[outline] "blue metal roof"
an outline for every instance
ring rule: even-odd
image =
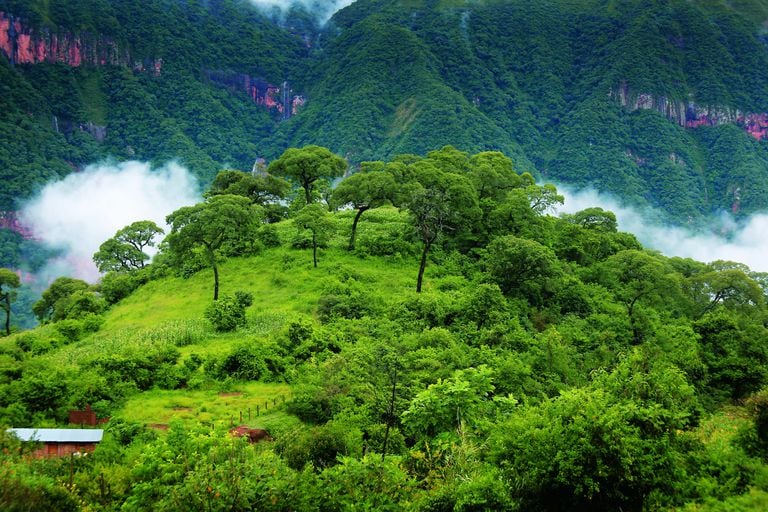
[[[13,428],[6,430],[23,441],[53,442],[64,443],[97,443],[101,441],[103,437],[103,429],[56,429],[42,428],[38,429],[32,428]]]

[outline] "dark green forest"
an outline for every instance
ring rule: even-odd
[[[4,510],[555,510],[761,510],[768,502],[766,275],[729,260],[706,264],[645,250],[633,235],[617,231],[615,214],[596,207],[555,217],[547,213],[563,199],[554,186],[538,184],[530,173],[515,173],[513,161],[499,152],[464,153],[453,147],[366,164],[331,191],[328,185],[346,163],[323,147],[309,146],[286,151],[260,176],[233,170],[218,173],[202,202],[168,214],[169,231],[151,263],[142,249],[155,243],[158,227],[142,221],[123,228],[93,256],[106,275],[97,286],[63,276],[52,283],[33,308],[42,326],[0,339],[0,425],[66,426],[68,410],[90,406],[107,421],[104,440],[87,456],[41,459],[30,457],[34,448],[3,432],[0,456],[0,507]],[[268,430],[271,438],[254,444],[227,433],[237,423]],[[13,289],[15,273],[0,273],[0,298]]]
[[[222,167],[250,169],[257,158],[275,159],[286,147],[320,143],[354,163],[428,151],[448,143],[465,151],[500,150],[514,158],[518,169],[549,180],[611,192],[631,204],[661,207],[670,222],[698,226],[719,211],[732,211],[738,219],[765,208],[768,165],[767,145],[746,133],[747,115],[768,112],[768,52],[764,24],[768,11],[761,1],[584,2],[545,0],[529,2],[359,1],[339,12],[322,27],[299,7],[282,17],[262,14],[243,0],[149,0],[137,8],[133,1],[93,0],[86,2],[2,0],[0,11],[11,13],[42,34],[101,34],[130,55],[122,65],[68,67],[62,64],[10,64],[6,55],[0,61],[3,88],[0,121],[4,142],[0,158],[4,184],[0,206],[7,211],[46,182],[102,158],[182,161],[207,185]],[[211,80],[211,73],[258,78],[279,87],[287,80],[292,93],[305,96],[307,102],[290,120],[253,102],[243,90]],[[161,61],[163,69],[157,74],[134,65]],[[97,141],[88,126],[104,128]]]

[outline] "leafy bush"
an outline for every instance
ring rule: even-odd
[[[267,224],[260,227],[256,235],[258,240],[267,248],[278,247],[282,244],[278,230],[273,224]]]
[[[253,295],[245,292],[237,291],[234,296],[230,295],[224,295],[210,305],[205,312],[205,316],[217,331],[222,332],[228,332],[246,324],[245,309],[253,303]]]

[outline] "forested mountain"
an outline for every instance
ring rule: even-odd
[[[462,2],[361,0],[340,11],[322,28],[303,8],[263,13],[244,0],[151,0],[140,4],[125,0],[60,1],[38,2],[1,0],[2,84],[0,167],[3,181],[0,209],[12,211],[14,199],[26,196],[45,181],[102,158],[160,160],[179,158],[207,183],[222,166],[249,169],[257,158],[274,158],[287,147],[313,143],[324,145],[355,163],[407,153],[422,153],[449,143],[468,151],[498,149],[513,157],[518,169],[570,184],[610,191],[630,202],[659,206],[679,223],[696,222],[724,209],[742,217],[767,206],[768,154],[765,141],[768,122],[768,57],[765,2],[613,1],[580,2],[564,0]],[[26,53],[17,49],[32,40]]]

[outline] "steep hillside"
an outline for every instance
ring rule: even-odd
[[[163,162],[177,158],[206,183],[225,165],[249,169],[262,151],[260,143],[271,133],[284,112],[292,113],[293,94],[284,99],[281,89],[307,47],[300,36],[291,34],[243,2],[226,0],[206,3],[153,1],[141,3],[114,1],[77,2],[0,2],[0,70],[5,91],[0,110],[0,127],[7,142],[0,151],[3,185],[0,194],[0,211],[14,209],[14,200],[26,197],[47,181],[106,157]]]
[[[767,207],[768,177],[768,12],[764,1],[708,2],[635,0],[630,2],[553,0],[476,2],[361,0],[337,12],[323,29],[301,8],[268,17],[244,0],[151,0],[138,9],[128,0],[22,2],[2,0],[0,72],[5,89],[0,126],[8,143],[0,151],[4,185],[0,198],[0,210],[13,210],[13,199],[26,196],[45,181],[104,157],[145,159],[158,162],[177,157],[207,183],[221,166],[249,169],[257,158],[276,158],[286,147],[317,143],[349,158],[353,164],[452,144],[469,152],[497,148],[512,156],[517,167],[556,181],[613,192],[628,202],[658,206],[675,222],[698,225],[722,210],[741,218]]]
[[[525,156],[516,160],[523,169],[531,162],[548,179],[611,191],[628,201],[661,207],[680,222],[690,222],[722,210],[744,215],[764,208],[768,165],[765,141],[768,127],[768,48],[765,43],[764,6],[760,3],[729,4],[680,2],[576,2],[542,0],[531,2],[358,2],[336,14],[320,68],[325,73],[312,82],[307,94],[318,104],[294,120],[293,144],[313,140],[355,154],[385,158],[399,152],[448,143],[469,149],[494,148]],[[387,67],[388,58],[400,58],[396,72]],[[731,126],[740,128],[735,141],[729,138]],[[733,174],[715,162],[730,161]],[[406,68],[408,81],[398,74]],[[713,143],[725,136],[727,144]],[[364,60],[346,56],[370,56]]]
[[[35,459],[28,455],[34,448],[0,430],[0,505],[1,509],[176,511],[242,510],[496,510],[513,512],[563,510],[760,510],[767,500],[765,411],[768,370],[765,276],[734,262],[699,263],[644,250],[632,235],[618,232],[614,215],[594,207],[562,218],[545,215],[546,205],[558,201],[556,190],[511,171],[511,162],[492,152],[470,156],[447,147],[422,159],[401,160],[346,180],[398,178],[402,205],[368,209],[359,222],[355,250],[347,249],[355,210],[330,211],[320,202],[306,206],[294,218],[233,235],[208,259],[172,239],[149,267],[109,273],[97,288],[63,278],[49,288],[45,326],[0,338],[0,424],[35,428],[68,426],[79,410],[105,420],[103,441],[89,455]],[[213,191],[200,208],[226,204],[259,221],[264,213],[244,198]],[[203,215],[184,224],[194,238],[213,217]],[[415,287],[424,246],[430,248],[421,292]],[[253,428],[257,443],[232,435]],[[212,302],[215,275],[220,277],[221,296]],[[319,263],[313,264],[314,243],[319,243]]]

